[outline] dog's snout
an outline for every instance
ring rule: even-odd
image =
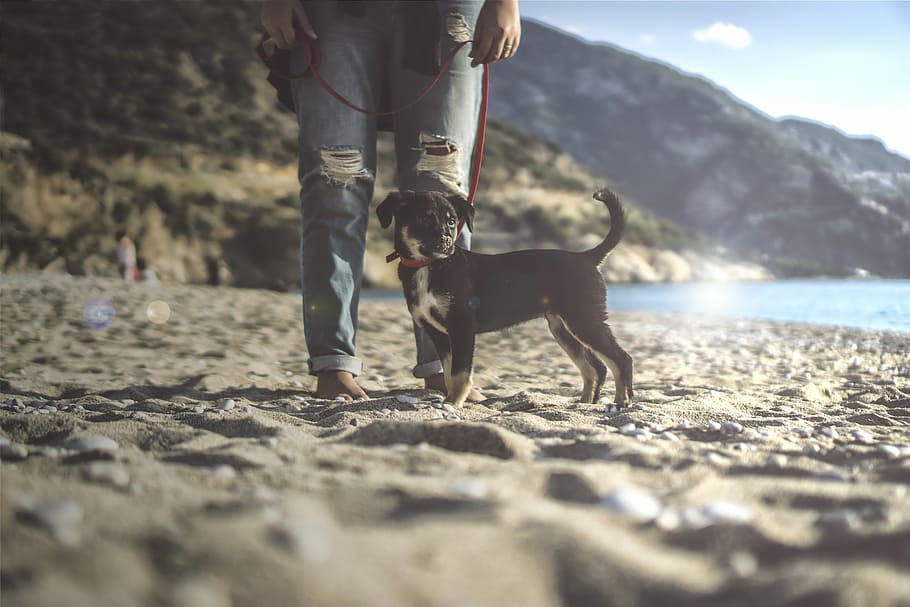
[[[443,235],[442,240],[442,242],[443,246],[447,248],[452,246],[454,243],[454,239],[449,235]]]

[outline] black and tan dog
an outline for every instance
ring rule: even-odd
[[[455,246],[459,220],[472,227],[474,210],[461,196],[432,192],[391,193],[376,209],[381,226],[388,227],[395,218],[395,248],[402,260],[398,270],[408,307],[415,323],[427,330],[442,358],[449,401],[459,407],[471,390],[475,334],[502,329],[544,315],[554,336],[579,369],[583,379],[582,402],[597,402],[609,367],[615,381],[615,402],[618,408],[628,404],[633,395],[633,359],[618,344],[607,324],[605,284],[598,267],[620,240],[626,220],[622,207],[615,194],[606,188],[594,194],[609,210],[612,223],[602,243],[584,253],[555,250],[526,250],[494,255],[473,253]]]

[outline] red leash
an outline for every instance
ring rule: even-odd
[[[455,46],[446,57],[439,71],[425,89],[413,100],[393,110],[385,111],[373,111],[355,105],[335,90],[318,72],[320,57],[315,41],[304,35],[302,37],[309,64],[306,72],[296,75],[284,73],[274,69],[269,64],[269,57],[263,45],[270,37],[264,32],[255,50],[262,61],[278,76],[286,80],[300,80],[311,75],[329,94],[346,106],[358,112],[374,116],[391,116],[411,107],[423,100],[438,83],[442,76],[449,68],[456,54],[472,40],[464,41]],[[479,182],[485,139],[489,94],[489,65],[483,63],[482,94],[475,145],[475,152],[471,180],[467,202],[473,206]],[[430,261],[418,261],[401,258],[401,263],[409,267],[422,267],[428,265]],[[385,259],[390,262],[399,257],[398,252],[394,252]],[[456,239],[464,227],[465,221],[463,218],[459,223]]]

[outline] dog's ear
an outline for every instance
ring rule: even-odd
[[[475,208],[467,202],[467,201],[461,194],[452,194],[445,196],[453,206],[460,219],[464,219],[470,231],[473,231],[473,221],[475,212]]]
[[[403,196],[398,192],[391,192],[382,203],[379,204],[376,210],[376,213],[379,219],[381,227],[386,228],[390,225],[394,215],[403,202]]]

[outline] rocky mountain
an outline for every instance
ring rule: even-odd
[[[887,151],[879,140],[847,137],[836,130],[802,120],[775,120],[751,107],[708,80],[606,44],[592,44],[543,25],[525,21],[521,49],[514,59],[494,66],[492,116],[526,131],[557,143],[593,173],[606,175],[617,188],[649,209],[689,229],[697,229],[734,250],[763,258],[781,274],[848,274],[865,271],[884,276],[910,276],[910,163],[907,159]]]
[[[237,286],[293,288],[299,283],[295,119],[277,108],[274,94],[254,53],[259,7],[258,2],[73,0],[64,3],[28,2],[4,3],[0,9],[0,80],[4,118],[0,138],[0,271],[41,270],[100,275],[114,274],[115,230],[124,228],[138,241],[139,251],[166,281],[205,282],[207,258],[227,261]],[[578,249],[595,243],[607,228],[602,206],[591,200],[591,193],[606,181],[603,175],[579,166],[560,146],[495,122],[490,129],[478,201],[476,248],[486,251],[553,246]],[[763,268],[717,254],[716,246],[693,230],[684,230],[640,208],[626,195],[630,217],[623,245],[610,260],[608,278],[637,281],[767,277]],[[393,268],[382,260],[391,249],[388,235],[371,221],[365,279],[373,286],[397,286]],[[376,199],[394,187],[391,141],[381,139]]]

